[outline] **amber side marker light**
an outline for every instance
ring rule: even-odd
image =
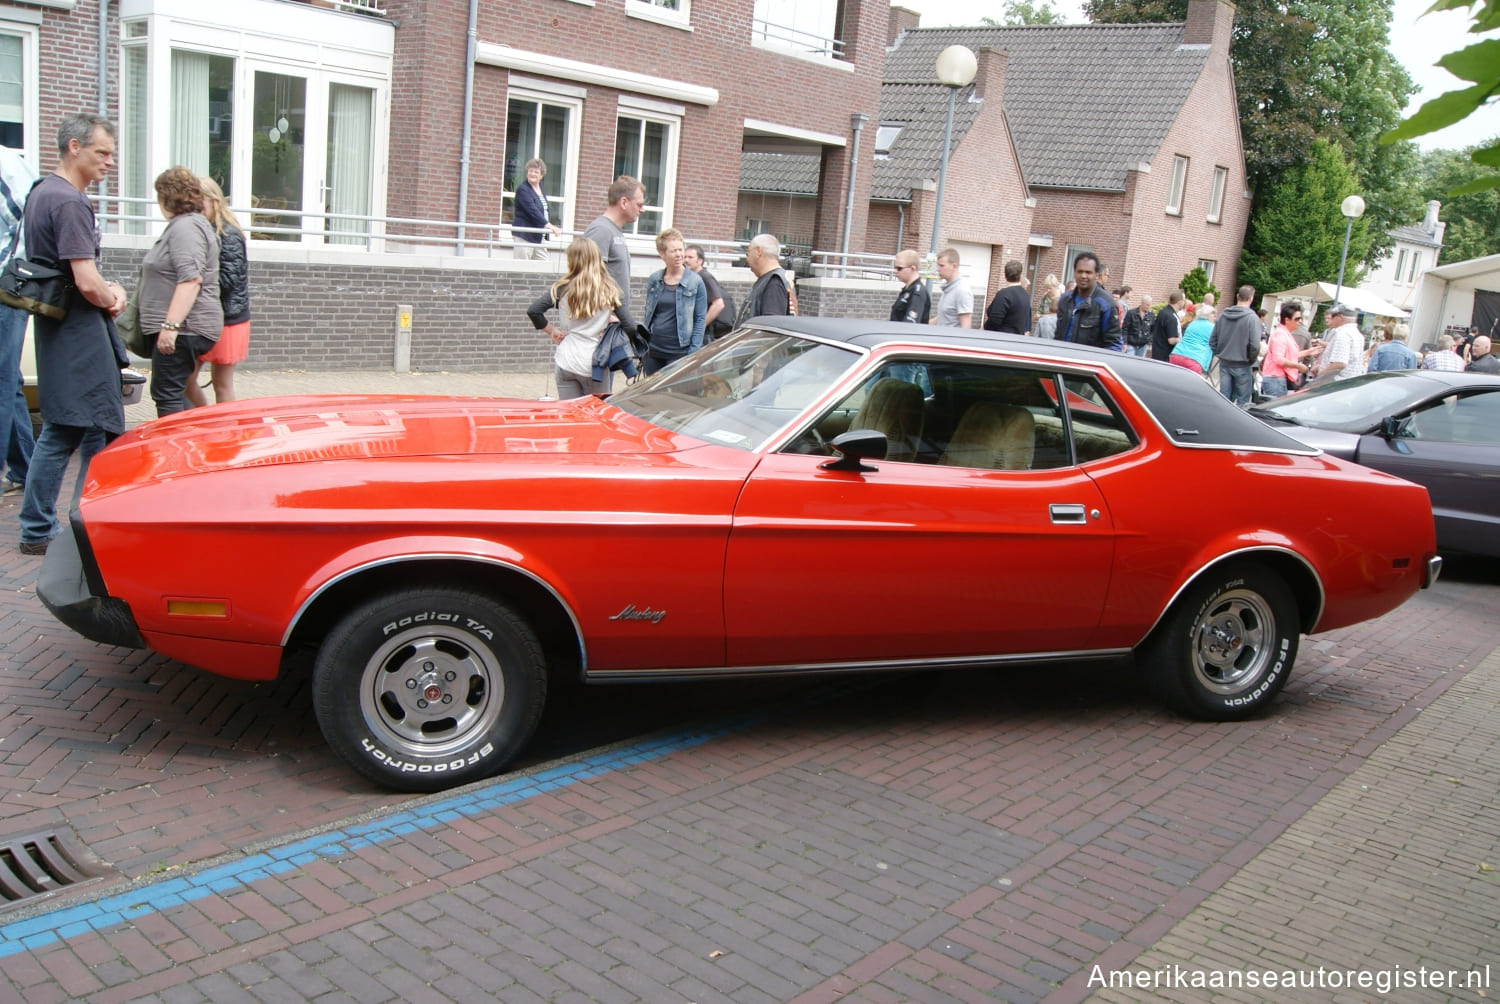
[[[168,599],[166,602],[168,614],[177,616],[208,617],[224,618],[228,616],[228,605],[226,601],[204,600]]]

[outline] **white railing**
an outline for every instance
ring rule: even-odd
[[[826,36],[758,18],[752,18],[752,44],[759,46],[785,50],[805,55],[836,59],[842,59],[844,54],[844,43],[840,38]]]
[[[360,249],[376,253],[406,253],[492,257],[511,257],[521,234],[546,231],[503,224],[463,223],[446,220],[322,213],[297,209],[231,207],[251,240],[291,244],[321,244],[333,249]],[[98,216],[103,232],[143,236],[158,232],[164,223],[152,199],[109,196],[98,199]],[[706,265],[716,268],[730,266],[744,257],[744,241],[688,238],[686,244],[702,246]],[[653,235],[627,236],[634,257],[655,257]],[[575,229],[551,241],[552,258],[561,263],[568,243],[583,233]]]
[[[386,12],[380,5],[379,0],[332,0],[337,9],[384,16]]]
[[[894,255],[874,254],[859,252],[844,253],[838,252],[812,251],[810,265],[815,276],[863,279],[888,279],[894,276]]]

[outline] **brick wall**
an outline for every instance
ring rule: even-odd
[[[625,0],[598,0],[592,6],[549,0],[520,0],[480,5],[478,41],[716,88],[720,98],[713,105],[684,104],[673,217],[674,226],[702,239],[727,239],[737,233],[739,160],[747,117],[849,139],[851,112],[877,113],[889,7],[876,0],[852,0],[844,5],[847,62],[854,72],[750,46],[753,0],[716,0],[692,5],[692,31],[626,15]],[[435,0],[387,0],[387,10],[397,23],[395,80],[391,114],[390,215],[453,219],[457,203],[466,5]],[[484,224],[498,221],[510,70],[501,67],[476,65],[468,218]],[[560,79],[559,84],[585,87],[574,224],[581,229],[604,208],[604,193],[614,176],[614,136],[621,89]],[[819,248],[839,247],[848,177],[845,149],[826,147],[813,238]],[[857,172],[851,248],[863,246],[869,170]],[[865,129],[858,156],[867,165],[873,149],[873,129]]]
[[[255,241],[251,248],[252,336],[246,366],[263,369],[329,370],[393,368],[397,305],[413,307],[410,366],[415,371],[542,372],[550,365],[552,343],[533,329],[524,309],[558,277],[562,263],[518,262],[506,257],[489,259],[322,251],[307,253]],[[799,310],[804,315],[886,318],[896,293],[896,281],[803,279],[798,282]],[[145,248],[121,245],[130,238],[107,238],[102,270],[109,277],[135,277]],[[737,303],[742,303],[754,278],[748,270],[720,268],[714,273]],[[647,263],[642,260],[632,281],[632,302],[644,306]]]

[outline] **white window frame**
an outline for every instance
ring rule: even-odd
[[[301,200],[310,232],[321,228],[327,161],[327,97],[331,83],[374,90],[371,147],[370,216],[383,217],[386,211],[389,155],[389,124],[394,58],[387,46],[389,26],[312,7],[268,3],[264,0],[214,7],[218,21],[206,25],[195,17],[195,0],[129,0],[121,3],[121,24],[117,42],[122,48],[143,43],[147,49],[145,104],[146,128],[145,177],[152,178],[172,164],[170,117],[173,49],[234,58],[234,106],[238,112],[231,152],[233,190],[225,193],[243,223],[247,223],[252,189],[253,144],[250,137],[255,72],[271,72],[306,79],[303,191]],[[332,23],[345,31],[344,37],[315,46],[293,46],[271,31],[282,30],[286,36],[325,37]],[[383,251],[383,223],[371,224],[369,250]],[[302,235],[304,245],[326,243],[316,232]],[[281,20],[273,30],[265,20],[273,14]],[[145,23],[144,35],[131,35],[132,27]],[[152,222],[153,232],[165,223]]]
[[[626,0],[625,11],[627,17],[638,18],[669,26],[691,31],[691,0]]]
[[[38,53],[41,12],[34,12],[37,20],[33,23],[28,15],[34,13],[20,9],[7,9],[0,17],[0,33],[20,37],[22,44],[22,98],[21,121],[24,139],[20,152],[33,170],[41,173],[40,159],[42,148],[38,134],[40,126]]]
[[[1213,286],[1213,279],[1216,266],[1216,261],[1213,260],[1199,259],[1197,265],[1204,270],[1208,284]]]
[[[1182,155],[1174,155],[1165,212],[1169,215],[1182,216],[1182,207],[1190,158]]]
[[[1209,204],[1209,210],[1205,220],[1211,223],[1220,223],[1221,218],[1224,195],[1227,184],[1228,169],[1221,166],[1215,166],[1213,176]]]
[[[506,110],[508,116],[510,100],[522,100],[569,107],[569,120],[567,140],[567,163],[563,173],[561,227],[564,232],[573,230],[576,217],[578,164],[581,147],[581,131],[586,89],[567,86],[566,91],[556,91],[519,85],[512,79],[505,94]],[[501,206],[506,198],[514,198],[515,191],[501,191]],[[504,154],[504,133],[502,129],[502,158]],[[552,172],[554,166],[548,165],[548,174]],[[501,182],[503,189],[503,171]]]
[[[1076,244],[1066,244],[1064,270],[1062,281],[1064,285],[1072,279],[1077,258],[1083,255],[1097,256],[1092,245]]]
[[[641,212],[661,212],[661,224],[658,233],[673,226],[681,131],[685,107],[629,95],[620,95],[618,103],[616,122],[616,137],[621,119],[626,119],[643,122],[653,122],[666,126],[666,141],[662,179],[661,204],[647,203]],[[654,254],[654,234],[640,234],[638,217],[625,232],[628,238],[641,238],[651,241],[651,249]],[[627,172],[638,179],[639,173]],[[641,152],[644,156],[644,143]]]
[[[1406,270],[1406,266],[1408,258],[1408,249],[1402,248],[1398,250],[1397,263],[1394,272],[1395,281],[1399,284],[1402,280],[1402,275]]]
[[[771,233],[771,222],[769,219],[751,218],[747,218],[746,225],[746,229],[752,237],[756,236],[762,233]]]
[[[1422,252],[1413,250],[1411,257],[1410,271],[1408,277],[1408,284],[1415,282]]]

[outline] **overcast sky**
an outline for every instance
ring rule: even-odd
[[[1404,64],[1421,91],[1414,97],[1408,112],[1436,95],[1465,85],[1434,62],[1445,54],[1478,39],[1466,33],[1470,21],[1465,11],[1448,11],[1423,15],[1433,0],[1394,0],[1391,52]],[[1004,0],[901,0],[897,5],[921,12],[923,27],[977,23],[982,16],[1003,19]],[[1455,126],[1418,138],[1421,149],[1460,148],[1500,135],[1500,102],[1494,102]],[[1085,23],[1079,0],[1054,0],[1054,4],[1072,22]]]

